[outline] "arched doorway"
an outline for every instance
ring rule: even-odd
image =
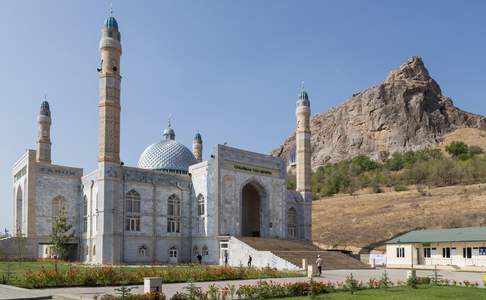
[[[295,209],[296,208],[291,207],[288,211],[288,238],[293,239],[297,238],[296,237],[297,229],[297,213]]]
[[[261,213],[261,207],[262,191],[258,189],[256,185],[251,183],[248,183],[243,187],[242,192],[242,209],[241,236],[248,236],[259,237],[261,229],[261,221],[260,217]]]

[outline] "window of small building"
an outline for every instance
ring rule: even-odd
[[[198,246],[194,246],[193,249],[193,256],[197,256],[199,253],[199,251]]]
[[[209,254],[208,248],[205,244],[202,248],[202,255],[204,256],[208,256]]]
[[[423,248],[423,254],[424,258],[430,258],[431,256],[431,248]]]
[[[397,247],[396,250],[396,254],[397,258],[404,258],[405,256],[405,248],[401,247]]]
[[[171,195],[168,199],[167,220],[167,232],[170,233],[179,233],[180,231],[180,221],[181,211],[180,202],[179,198],[175,195]]]
[[[486,247],[479,247],[479,255],[482,256],[486,256]]]
[[[451,254],[451,248],[449,247],[444,247],[446,248],[442,248],[442,257],[445,258],[450,258]]]
[[[125,231],[140,231],[140,205],[141,199],[139,194],[135,190],[131,190],[126,194],[125,199],[126,216],[125,219]]]
[[[472,258],[472,247],[466,247],[464,248],[463,249],[463,258],[470,258],[468,259]]]

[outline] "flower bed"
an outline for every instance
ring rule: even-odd
[[[405,282],[396,283],[394,284],[389,281],[386,273],[381,279],[370,279],[367,284],[357,280],[350,274],[344,282],[333,283],[331,282],[319,282],[311,280],[306,282],[284,283],[278,283],[271,281],[261,281],[252,285],[241,285],[238,287],[232,284],[221,287],[211,284],[206,292],[192,283],[185,287],[182,292],[178,292],[169,299],[171,300],[221,300],[252,299],[262,299],[296,297],[308,296],[312,297],[320,294],[331,293],[349,293],[362,292],[366,290],[373,291],[385,290],[389,288],[395,289],[392,295],[396,294],[396,289],[404,289],[412,290],[418,287],[413,288],[407,287]],[[165,295],[160,293],[140,295],[122,294],[118,293],[117,296],[109,295],[105,295],[98,298],[98,300],[119,300],[123,299],[132,300],[166,300]],[[436,288],[440,286],[446,288],[450,288],[455,285],[459,285],[465,287],[473,287],[478,285],[467,282],[458,283],[443,281],[438,285],[432,284],[424,278],[417,278],[417,282],[421,282],[421,290],[431,287]]]
[[[24,281],[19,285],[29,288],[68,287],[69,286],[101,286],[126,285],[143,284],[143,277],[161,277],[164,283],[169,283],[195,281],[207,281],[270,278],[303,276],[300,272],[282,272],[275,269],[267,268],[260,269],[254,268],[241,268],[219,267],[201,266],[195,265],[190,267],[138,267],[128,268],[106,267],[77,267],[71,266],[67,269],[56,271],[53,269],[42,268],[38,271],[29,271],[24,274]]]

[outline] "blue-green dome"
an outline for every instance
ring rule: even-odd
[[[50,110],[49,103],[47,101],[43,101],[40,108],[40,114],[47,116],[50,116]]]
[[[310,104],[309,97],[307,93],[303,88],[299,94],[297,104],[299,106],[310,106]]]
[[[116,20],[113,16],[109,16],[105,21],[105,27],[110,29],[114,28],[114,29],[118,30],[118,25]]]
[[[198,163],[191,151],[183,145],[174,140],[167,139],[154,144],[153,144],[146,148],[140,157],[138,164],[139,168],[155,170],[166,172],[187,174],[189,166]]]

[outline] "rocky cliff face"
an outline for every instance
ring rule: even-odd
[[[314,116],[311,121],[312,166],[316,167],[326,162],[334,162],[361,154],[376,158],[385,151],[391,153],[399,151],[414,150],[434,145],[440,142],[443,135],[460,128],[468,127],[486,130],[486,119],[482,116],[462,111],[454,106],[452,100],[442,94],[440,87],[434,79],[430,77],[429,73],[420,57],[413,57],[392,72],[383,83],[356,94],[344,103],[326,112],[320,113]],[[295,150],[295,134],[291,134],[280,147],[271,153],[274,155],[286,158]]]

